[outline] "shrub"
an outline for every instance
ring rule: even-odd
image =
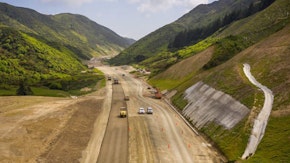
[[[16,94],[21,96],[22,95],[33,95],[33,93],[30,87],[25,85],[24,82],[21,82],[18,89],[17,88]]]
[[[62,88],[62,87],[61,83],[55,82],[54,82],[50,84],[49,87],[50,89],[54,89],[61,90]]]

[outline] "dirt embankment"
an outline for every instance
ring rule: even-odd
[[[91,134],[93,129],[94,123],[97,117],[101,110],[101,104],[102,104],[101,100],[88,99],[78,103],[73,106],[74,112],[61,132],[54,141],[52,141],[46,152],[43,153],[38,161],[41,162],[52,162],[50,163],[59,162],[78,162],[82,155],[81,151],[85,149],[91,137]]]
[[[99,114],[102,110],[103,99],[90,96],[80,98],[78,99],[60,98],[40,97],[0,97],[0,158],[1,162],[77,162],[81,158],[82,152],[86,147],[90,139],[94,123]]]

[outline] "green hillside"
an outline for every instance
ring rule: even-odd
[[[82,62],[96,56],[113,56],[134,42],[132,39],[124,38],[118,35],[111,30],[94,22],[83,16],[71,14],[45,15],[30,9],[12,6],[4,3],[0,3],[0,73],[1,77],[0,82],[0,95],[30,95],[67,96],[71,94],[77,95],[89,92],[79,91],[83,88],[89,88],[87,90],[93,91],[97,85],[104,77],[102,73],[95,70],[89,70]]]
[[[102,74],[96,75],[95,72],[80,73],[88,70],[76,57],[74,53],[65,47],[60,45],[59,46],[61,50],[56,49],[33,37],[29,36],[29,35],[7,27],[0,27],[0,68],[0,85],[1,95],[16,95],[16,89],[19,85],[24,84],[29,87],[42,88],[42,91],[38,90],[35,90],[35,95],[40,95],[67,96],[69,91],[78,90],[84,87],[89,87],[94,88],[97,82],[104,78]],[[60,90],[46,94],[49,89],[56,90]],[[75,94],[72,91],[71,94]]]
[[[25,8],[17,7],[12,6],[4,3],[0,3],[0,24],[16,29],[38,38],[44,41],[52,46],[56,45],[55,49],[58,48],[56,44],[61,44],[65,46],[73,51],[82,59],[88,59],[93,56],[108,55],[114,55],[118,53],[122,50],[127,47],[132,43],[129,39],[121,37],[114,32],[109,29],[94,22],[83,16],[79,15],[69,14],[47,15],[41,14],[33,10]]]
[[[215,20],[224,16],[228,13],[236,10],[240,10],[250,7],[248,6],[252,3],[260,1],[258,0],[221,0],[211,4],[205,5],[200,5],[195,8],[187,14],[182,17],[176,21],[161,28],[151,33],[138,41],[128,48],[127,48],[114,58],[110,60],[110,63],[118,65],[125,64],[139,63],[141,61],[151,57],[155,57],[157,55],[161,52],[166,52],[168,47],[169,43],[173,41],[176,35],[180,32],[196,28],[202,28],[214,22]]]
[[[128,40],[118,35],[114,32],[103,26],[99,25],[85,17],[80,15],[68,14],[59,14],[51,17],[54,20],[59,24],[64,27],[66,31],[61,31],[62,34],[65,34],[65,37],[68,38],[68,44],[77,47],[86,46],[83,48],[87,48],[92,56],[103,55],[115,55],[121,51],[130,44]]]
[[[249,17],[234,22],[218,31],[210,37],[196,44],[184,48],[175,52],[167,52],[166,55],[178,59],[181,57],[187,58],[173,64],[157,75],[150,77],[149,82],[160,89],[177,90],[177,94],[171,99],[175,106],[181,109],[187,104],[183,97],[183,93],[185,90],[199,81],[203,82],[218,90],[222,91],[230,95],[251,109],[251,114],[231,130],[227,130],[215,124],[210,124],[202,129],[202,132],[214,141],[219,149],[227,156],[230,161],[247,162],[289,162],[290,158],[288,154],[290,151],[289,145],[290,141],[289,137],[290,133],[289,121],[290,123],[290,83],[290,69],[289,65],[290,61],[290,23],[290,18],[289,14],[290,8],[290,2],[287,0],[276,0],[274,3],[265,9]],[[273,108],[265,135],[254,156],[245,161],[240,160],[246,146],[251,129],[253,118],[257,113],[263,104],[263,93],[251,84],[245,76],[243,72],[243,63],[249,63],[252,68],[252,73],[258,81],[272,90],[275,96]],[[164,56],[164,54],[157,54]]]
[[[188,30],[183,31],[178,33],[175,37],[162,52],[160,52],[153,56],[146,59],[147,58],[140,54],[136,56],[131,56],[131,58],[138,60],[138,64],[147,67],[147,69],[150,69],[152,76],[156,75],[172,65],[186,58],[204,50],[210,46],[215,45],[216,47],[215,53],[213,57],[210,62],[206,64],[203,68],[208,69],[217,65],[218,65],[232,57],[237,53],[241,51],[251,45],[267,36],[275,31],[271,28],[266,35],[262,28],[258,28],[258,30],[254,31],[245,29],[246,31],[238,33],[233,33],[237,31],[233,29],[227,30],[228,27],[237,22],[244,22],[252,16],[250,15],[255,15],[257,12],[262,11],[270,5],[274,0],[269,1],[267,0],[262,0],[255,4],[251,4],[246,8],[240,10],[236,10],[229,12],[225,15],[212,20],[213,22],[203,27],[198,27]],[[283,23],[279,25],[276,25],[277,29],[283,27]],[[145,49],[149,52],[150,47]],[[141,44],[139,47],[143,47]],[[119,58],[117,57],[112,60]],[[249,35],[250,32],[252,36]],[[132,55],[134,53],[129,53]],[[242,25],[246,23],[240,24]],[[131,45],[134,46],[135,44]]]

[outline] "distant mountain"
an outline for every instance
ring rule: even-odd
[[[210,24],[214,22],[216,19],[221,18],[232,11],[241,10],[248,8],[251,3],[259,2],[259,0],[220,0],[206,5],[204,4],[200,5],[195,8],[186,14],[176,21],[161,28],[153,32],[139,40],[132,45],[128,48],[123,51],[117,56],[110,61],[112,64],[116,64],[118,65],[123,64],[127,64],[136,63],[140,62],[140,58],[143,60],[154,56],[161,52],[166,51],[169,43],[172,42],[176,35],[180,32],[187,30],[193,29],[198,27],[201,28]]]
[[[114,55],[118,53],[122,50],[130,45],[133,41],[127,39],[120,36],[111,30],[103,26],[96,23],[85,17],[80,15],[70,14],[46,15],[42,14],[30,9],[19,7],[15,7],[4,3],[0,3],[0,24],[19,30],[44,41],[51,44],[56,44],[60,43],[69,48],[74,49],[82,54],[77,54],[80,58],[84,59],[88,59],[93,56],[104,55]]]

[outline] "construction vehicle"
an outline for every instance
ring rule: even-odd
[[[120,110],[120,115],[121,119],[122,117],[126,117],[127,115],[127,111],[126,107],[121,107]]]
[[[113,80],[113,84],[118,84],[119,82],[117,78],[114,78]]]
[[[129,101],[129,96],[125,95],[127,96],[124,96],[124,100],[127,101]]]
[[[155,88],[156,92],[155,90],[155,98],[157,99],[161,99],[162,95],[162,94],[158,88]]]

